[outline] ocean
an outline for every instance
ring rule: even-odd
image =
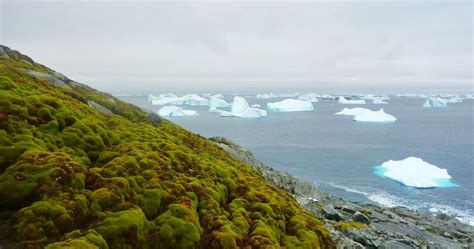
[[[387,105],[343,105],[334,100],[321,100],[313,105],[316,110],[304,112],[269,112],[267,117],[258,119],[224,118],[215,113],[209,113],[207,107],[184,107],[196,111],[200,114],[196,116],[168,118],[172,121],[189,130],[207,137],[223,136],[251,150],[260,161],[279,170],[285,171],[314,184],[322,191],[351,201],[370,202],[385,206],[404,206],[415,209],[434,212],[441,212],[456,216],[461,221],[474,225],[474,100],[466,100],[462,103],[451,104],[446,108],[422,108],[425,99],[392,96]],[[377,176],[374,172],[374,168],[389,160],[401,160],[411,156],[418,157],[429,163],[448,170],[453,182],[460,187],[420,189],[405,186],[395,181]],[[398,120],[394,123],[362,123],[352,121],[352,116],[333,115],[345,107],[362,107],[374,110],[384,108],[385,112],[394,115]],[[119,96],[125,101],[157,112],[161,106],[152,106],[147,100],[147,95],[141,96]],[[283,98],[257,99],[253,96],[244,96],[250,104],[258,103],[265,109],[266,103],[280,101]],[[231,102],[233,96],[225,96],[226,101]]]

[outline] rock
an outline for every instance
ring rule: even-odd
[[[388,249],[407,249],[416,248],[411,246],[410,246],[403,243],[399,241],[393,240],[387,240],[381,247],[381,248]]]
[[[113,114],[110,110],[103,106],[93,101],[88,101],[88,105],[92,107],[98,111],[104,114],[109,115]]]
[[[325,205],[321,211],[325,218],[332,220],[339,221],[344,220],[344,218],[340,213],[330,206],[326,205],[326,207]]]
[[[25,72],[32,76],[42,79],[46,80],[48,84],[52,85],[52,86],[64,88],[71,89],[71,87],[61,80],[49,74],[44,73],[36,71],[25,69],[24,70]]]
[[[153,112],[151,113],[149,113],[147,118],[149,122],[153,123],[154,124],[159,124],[161,121],[161,117],[157,114]]]
[[[357,211],[352,217],[352,218],[354,221],[369,225],[371,223],[370,219],[366,215],[362,213]]]

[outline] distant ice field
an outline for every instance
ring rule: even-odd
[[[463,221],[474,225],[474,123],[474,100],[468,98],[461,103],[450,104],[445,108],[423,108],[424,98],[403,98],[392,96],[386,105],[374,105],[370,100],[364,105],[344,105],[335,100],[322,100],[313,104],[315,110],[303,112],[269,112],[267,117],[257,119],[223,118],[216,113],[210,113],[207,107],[186,106],[186,109],[197,110],[198,116],[169,118],[174,122],[189,130],[207,137],[216,136],[224,136],[253,151],[257,158],[267,164],[281,170],[286,171],[313,183],[323,191],[352,201],[373,202],[387,206],[400,205],[435,212],[444,212],[456,216]],[[447,170],[452,179],[460,187],[419,189],[406,186],[398,182],[374,175],[374,168],[389,160],[401,160],[413,156]],[[355,122],[352,116],[333,115],[345,107],[361,107],[378,111],[382,106],[384,111],[396,117],[396,123],[377,123]],[[162,106],[152,106],[145,96],[120,96],[123,100],[157,112]],[[250,105],[259,104],[263,110],[268,102],[276,102],[286,98],[257,99],[251,96],[244,96]],[[225,100],[230,103],[234,96],[225,96]]]

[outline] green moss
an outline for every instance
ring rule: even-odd
[[[32,70],[58,76],[55,72],[14,51],[2,47],[8,55],[0,58],[0,207],[16,212],[11,224],[17,224],[14,228],[16,239],[28,248],[96,247],[101,248],[237,248],[247,247],[267,248],[333,248],[334,244],[323,224],[309,213],[302,211],[298,204],[289,194],[266,183],[260,174],[247,165],[236,160],[203,137],[189,132],[172,123],[149,114],[112,96],[59,76],[71,89],[53,87],[46,81],[30,75],[22,69]],[[114,115],[104,115],[87,104],[91,100],[112,111]]]
[[[108,245],[112,248],[124,248],[128,247],[135,248],[141,248],[147,243],[146,239],[146,235],[151,227],[152,223],[147,220],[143,212],[138,208],[136,208],[109,214],[108,218],[98,224],[96,230],[106,240]]]
[[[343,230],[358,229],[362,229],[366,227],[366,224],[360,223],[361,222],[347,221],[340,221],[335,224],[335,228],[339,230]]]

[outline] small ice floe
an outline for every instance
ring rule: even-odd
[[[458,187],[455,183],[451,182],[451,178],[446,169],[442,169],[434,165],[428,163],[419,158],[413,157],[409,157],[399,161],[390,160],[384,163],[380,166],[375,167],[374,173],[382,177],[387,177],[408,186],[418,188],[450,187]]]
[[[272,93],[268,94],[257,94],[256,97],[258,99],[263,99],[280,98],[292,98],[296,97],[300,95],[299,93],[289,94],[277,94]]]
[[[255,108],[259,108],[262,106],[259,104],[252,104],[251,107]]]
[[[308,94],[303,94],[299,96],[298,97],[297,99],[299,100],[313,102],[318,102],[318,99],[316,98],[320,97],[319,95],[312,93]]]
[[[375,97],[372,99],[372,103],[375,104],[388,104],[388,102],[386,102],[383,98],[379,97]]]
[[[349,100],[342,96],[340,96],[338,100],[339,103],[342,104],[365,104],[365,100],[360,99],[358,100]]]
[[[198,113],[196,111],[192,110],[184,110],[183,108],[176,106],[163,106],[158,112],[158,114],[161,116],[168,116],[172,117],[181,116],[191,116],[198,115]]]
[[[423,105],[423,107],[428,108],[442,108],[447,107],[448,102],[444,99],[440,98],[436,98],[432,97],[427,99],[426,100]]]
[[[365,108],[344,108],[343,110],[337,113],[334,114],[337,115],[347,115],[354,116],[353,120],[355,121],[364,122],[378,122],[382,123],[389,122],[395,122],[397,119],[392,115],[388,114],[384,112],[383,108],[377,111],[373,111]]]
[[[231,117],[250,118],[258,118],[267,116],[267,112],[264,110],[250,107],[248,103],[243,97],[238,96],[234,97],[234,98],[230,112],[226,111],[220,111],[220,116],[225,117]]]
[[[286,112],[305,111],[310,111],[314,109],[312,103],[308,101],[305,101],[293,99],[286,99],[278,102],[268,103],[267,104],[267,109],[268,111],[277,112]]]
[[[273,94],[271,93],[269,94],[257,94],[256,97],[258,99],[271,99]]]
[[[461,103],[463,102],[463,98],[457,95],[457,96],[451,98],[446,100],[448,103]]]

